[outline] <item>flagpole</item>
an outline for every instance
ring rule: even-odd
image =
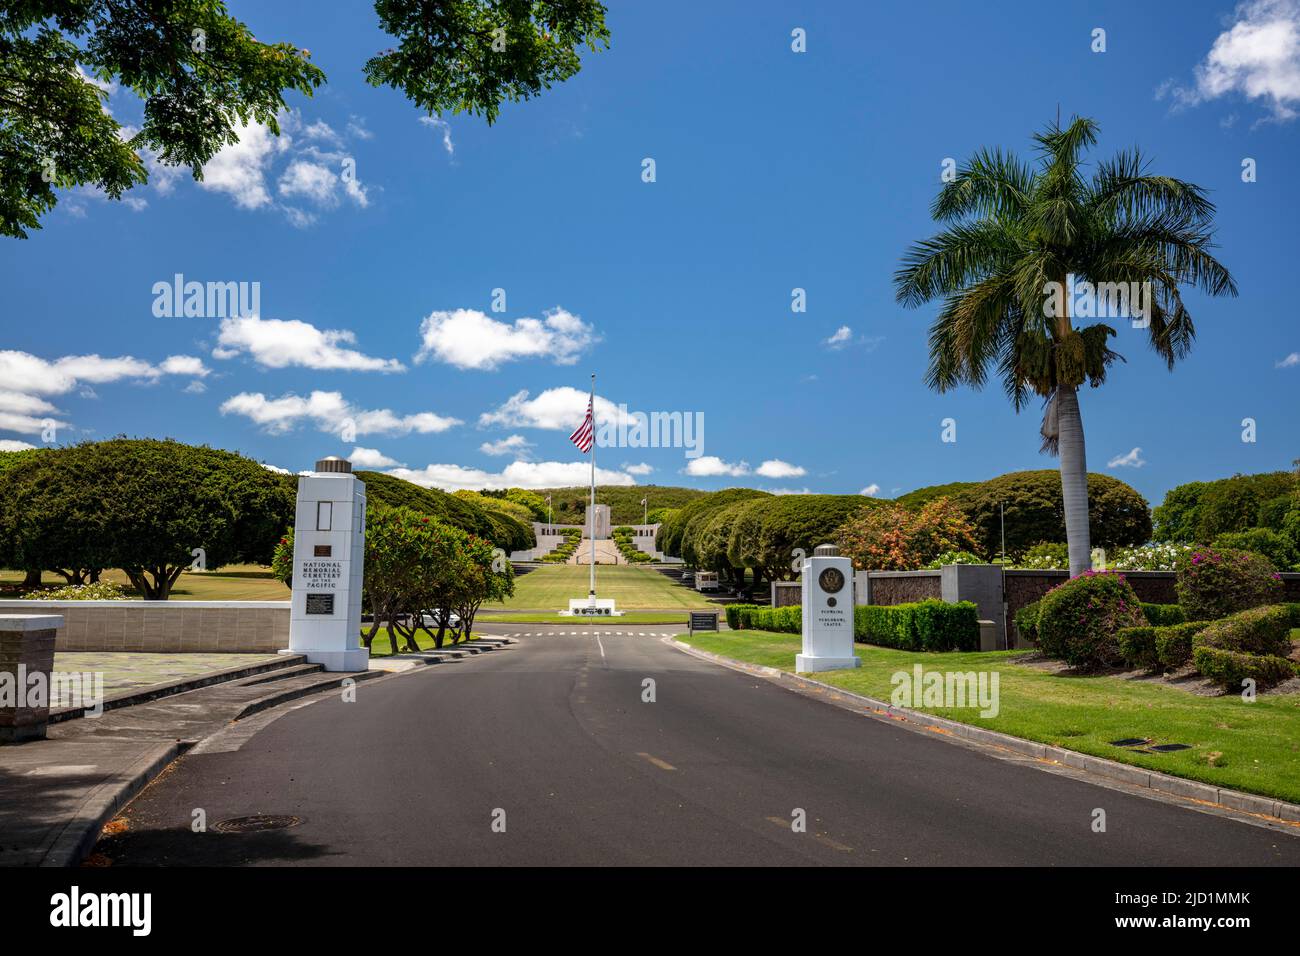
[[[590,397],[592,433],[591,444],[591,484],[589,518],[591,540],[590,545],[590,579],[589,598],[593,603],[596,595],[595,582],[596,519],[595,504],[595,490],[596,484],[595,471],[596,427],[594,407],[594,387],[595,377],[594,372],[591,377],[591,393]]]

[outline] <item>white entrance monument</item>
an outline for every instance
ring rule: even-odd
[[[853,571],[850,559],[840,556],[837,546],[827,544],[816,547],[813,556],[804,560],[802,567],[802,653],[796,656],[796,672],[811,672],[854,668],[860,665],[854,651],[854,604]]]
[[[350,461],[333,456],[317,461],[314,472],[300,476],[297,496],[291,605],[290,646],[284,653],[305,655],[310,662],[323,664],[328,671],[365,671],[368,667],[368,651],[359,645],[366,510],[366,485],[352,474]]]

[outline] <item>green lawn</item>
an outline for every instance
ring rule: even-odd
[[[550,624],[608,627],[622,625],[674,624],[686,626],[687,610],[673,611],[632,611],[617,617],[589,618],[562,616],[555,614],[501,611],[481,612],[475,618],[476,623],[517,624]]]
[[[272,577],[269,567],[255,565],[232,565],[213,572],[183,572],[171,591],[171,600],[184,601],[287,601],[290,597],[290,589]],[[24,592],[20,587],[24,574],[19,571],[0,571],[0,589],[4,589],[6,597],[19,597]],[[123,585],[130,596],[138,596],[121,570],[111,569],[103,572],[101,579]],[[57,574],[47,572],[42,576],[46,588],[63,586],[67,583]]]
[[[698,592],[675,583],[660,573],[641,566],[597,566],[597,595],[601,598],[614,598],[619,610],[658,610],[719,607]],[[585,566],[571,565],[545,565],[515,579],[516,594],[509,602],[483,605],[483,610],[519,610],[551,612],[567,608],[569,599],[587,597],[590,570]]]
[[[393,652],[391,630],[386,627],[380,629],[376,635],[371,648],[371,657],[391,656]],[[421,650],[430,650],[435,648],[435,643],[432,636],[421,630],[416,633],[416,642]],[[444,641],[443,650],[456,646],[449,636]],[[469,640],[476,640],[479,635],[473,633]],[[404,648],[406,642],[398,638]],[[364,645],[359,638],[359,643]]]
[[[1202,697],[1174,687],[1110,676],[1055,676],[1038,669],[1013,663],[1024,651],[920,654],[857,644],[858,669],[815,674],[819,681],[889,702],[893,689],[890,676],[920,663],[929,671],[997,671],[1000,676],[1000,711],[996,717],[982,718],[977,709],[919,708],[941,716],[1020,737],[1212,784],[1261,794],[1300,803],[1300,694],[1262,694],[1251,704],[1237,696]],[[680,638],[698,648],[742,661],[794,671],[794,656],[801,648],[801,636],[757,631],[739,631]],[[1158,755],[1139,753],[1112,746],[1109,740],[1151,737],[1155,743],[1186,743],[1192,749]]]

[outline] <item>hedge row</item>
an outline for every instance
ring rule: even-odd
[[[854,641],[907,650],[928,651],[979,650],[978,606],[971,602],[947,603],[933,598],[919,602],[886,606],[869,605],[856,607],[854,615]],[[802,608],[796,605],[777,608],[760,607],[750,604],[731,604],[724,609],[728,626],[736,630],[751,629],[790,633],[802,633]]]
[[[1121,629],[1116,636],[1121,654],[1128,665],[1153,670],[1171,670],[1179,668],[1191,660],[1194,636],[1208,626],[1208,622],[1186,622],[1163,626],[1141,626]]]
[[[855,610],[855,641],[914,651],[971,651],[980,649],[977,605],[970,601],[950,603],[934,599],[927,599],[919,602],[886,606],[874,605],[859,606]]]
[[[1217,683],[1226,690],[1240,690],[1245,679],[1253,679],[1258,687],[1266,687],[1279,683],[1297,674],[1297,668],[1290,660],[1274,655],[1256,655],[1206,646],[1197,646],[1193,652],[1193,660],[1197,670],[1205,677]]]

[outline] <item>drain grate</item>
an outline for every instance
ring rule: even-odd
[[[240,834],[285,829],[299,825],[302,821],[299,817],[288,815],[276,815],[261,814],[249,816],[234,818],[216,823],[213,827],[217,832]]]
[[[1125,738],[1121,740],[1111,741],[1111,745],[1119,747],[1132,747],[1149,743],[1149,740],[1145,738]]]
[[[1176,743],[1174,744],[1168,744],[1156,745],[1148,748],[1149,751],[1162,753],[1167,752],[1179,751],[1186,749],[1191,749],[1191,745]]]

